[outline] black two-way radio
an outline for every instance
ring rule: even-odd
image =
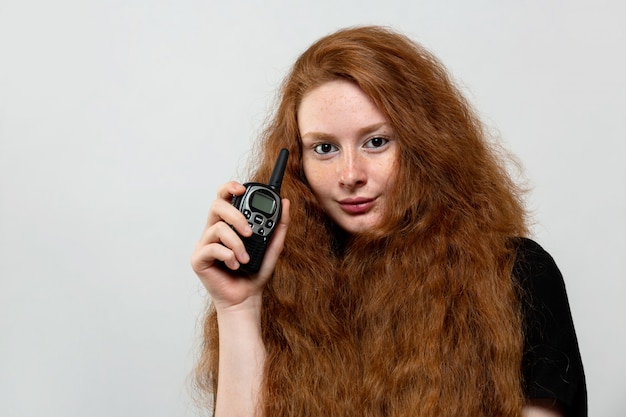
[[[250,257],[250,261],[240,266],[239,271],[246,273],[255,273],[259,270],[267,247],[271,237],[281,217],[282,209],[280,190],[289,154],[288,150],[283,148],[279,154],[267,185],[253,182],[244,183],[246,190],[243,195],[233,197],[232,203],[239,211],[243,213],[252,229],[253,233],[249,238],[240,236]]]

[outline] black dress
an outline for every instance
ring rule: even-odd
[[[529,399],[553,399],[564,409],[566,417],[587,417],[587,398],[585,377],[577,340],[563,278],[553,259],[540,245],[529,239],[520,239],[518,243],[518,256],[514,269],[514,275],[518,280],[524,315],[525,342],[522,368],[523,372],[525,396]]]

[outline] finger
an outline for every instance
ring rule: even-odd
[[[242,195],[245,191],[245,187],[236,181],[231,181],[224,184],[217,190],[217,198],[213,203],[209,212],[207,220],[207,227],[221,220],[227,220],[220,216],[224,215],[224,208],[228,206],[232,206],[231,202],[234,195]]]
[[[199,247],[214,244],[219,244],[224,246],[231,250],[235,254],[238,261],[242,263],[247,263],[249,260],[249,256],[240,237],[229,225],[222,221],[221,221],[208,228],[199,241],[197,246]],[[247,232],[252,233],[251,227]],[[246,226],[249,227],[246,222]]]
[[[227,247],[223,245],[215,243],[215,244],[200,246],[193,252],[191,259],[191,265],[194,271],[198,274],[200,274],[204,271],[212,267],[218,262],[222,262],[230,269],[235,270],[239,268],[240,264],[234,252]]]
[[[241,212],[229,202],[219,199],[217,199],[212,203],[204,233],[206,235],[211,228],[220,222],[224,222],[235,229],[241,236],[248,237],[252,234],[252,226]],[[207,243],[213,242],[205,237],[203,240]]]
[[[228,202],[221,200],[215,200],[212,204],[209,213],[210,213],[208,222],[214,222],[212,223],[207,223],[204,234],[205,233],[217,224],[225,222],[227,225],[231,226],[241,235],[247,237],[252,234],[252,228],[243,214],[235,207]]]

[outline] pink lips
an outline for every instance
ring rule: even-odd
[[[369,198],[350,198],[339,201],[340,207],[346,212],[350,214],[363,214],[369,211],[374,205],[375,199]]]

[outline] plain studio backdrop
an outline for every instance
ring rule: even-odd
[[[625,6],[621,0],[465,1],[252,1],[248,2],[121,0],[82,1],[0,0],[0,415],[4,417],[196,416],[188,384],[199,342],[198,320],[205,306],[205,293],[189,266],[189,258],[219,184],[231,179],[244,180],[251,141],[257,136],[274,101],[274,91],[295,58],[314,40],[341,27],[365,24],[387,24],[421,42],[441,58],[499,140],[520,159],[530,191],[527,202],[534,219],[534,237],[553,255],[564,274],[588,380],[590,416],[626,416],[626,302],[626,138],[624,126],[626,105]]]

